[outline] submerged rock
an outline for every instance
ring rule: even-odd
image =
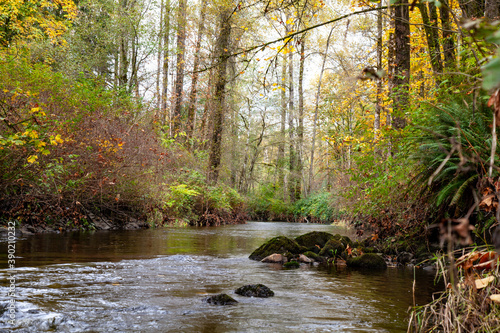
[[[280,253],[283,254],[289,252],[292,254],[299,254],[305,251],[305,248],[299,245],[296,241],[283,236],[279,236],[271,239],[262,245],[251,254],[248,258],[255,260],[261,260],[266,257],[276,253]]]
[[[323,232],[313,231],[300,236],[294,239],[299,245],[304,246],[307,250],[312,252],[319,253],[320,251],[330,239],[334,238],[334,235],[330,234],[331,233]]]
[[[293,260],[291,261],[290,261],[284,264],[283,267],[288,268],[298,268],[300,267],[300,263],[294,260]]]
[[[382,257],[376,254],[371,253],[367,253],[357,257],[347,259],[347,267],[361,268],[378,269],[383,269],[387,268],[387,264]]]
[[[284,263],[288,261],[286,257],[284,255],[275,253],[273,254],[268,256],[261,260],[261,262],[268,263]]]
[[[346,247],[345,246],[340,240],[336,239],[330,239],[321,250],[319,253],[319,256],[326,257],[333,257],[340,256],[343,251],[344,251]]]
[[[238,301],[237,301],[228,295],[226,294],[221,294],[217,295],[211,296],[205,299],[206,302],[211,304],[218,305],[232,305],[238,303]]]
[[[239,288],[235,290],[235,293],[243,296],[250,297],[258,297],[265,298],[274,296],[274,292],[269,288],[266,286],[262,284],[257,284],[253,285],[246,285]]]

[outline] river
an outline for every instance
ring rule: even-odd
[[[383,272],[370,272],[302,264],[299,269],[287,270],[276,264],[267,264],[249,260],[248,255],[269,238],[280,235],[294,237],[312,231],[323,231],[351,236],[345,228],[330,225],[250,222],[246,224],[207,228],[167,228],[132,231],[107,231],[40,234],[17,239],[15,280],[16,321],[13,327],[8,324],[8,310],[0,316],[0,331],[35,332],[297,332],[406,332],[408,309],[414,299],[417,304],[427,303],[436,289],[433,282],[434,274],[421,269],[389,268]],[[6,305],[9,300],[7,296],[9,289],[6,239],[0,242],[0,303]],[[276,293],[272,298],[246,298],[235,294],[234,290],[242,285],[264,283]],[[238,305],[218,306],[204,303],[204,297],[225,292],[239,301]],[[411,292],[416,274],[415,293]]]

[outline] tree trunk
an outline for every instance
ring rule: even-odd
[[[313,122],[313,128],[311,141],[312,141],[311,147],[310,158],[309,172],[308,193],[311,193],[312,186],[314,179],[314,174],[313,174],[316,139],[317,123],[319,107],[319,102],[321,91],[321,83],[325,67],[329,45],[332,34],[335,27],[332,27],[328,36],[325,49],[323,56],[322,66],[321,69],[317,89],[315,103],[315,108]]]
[[[206,14],[207,2],[204,0],[201,5],[200,14],[200,19],[197,36],[194,55],[193,71],[191,83],[191,90],[189,96],[189,103],[187,115],[187,120],[186,129],[188,138],[191,138],[194,129],[195,113],[196,102],[197,92],[197,87],[198,79],[199,75],[198,70],[200,59],[201,40],[204,33],[205,26],[204,22]]]
[[[405,112],[407,108],[409,97],[410,60],[410,38],[409,15],[408,0],[398,0],[393,8],[394,12],[395,30],[395,72],[392,78],[393,84],[392,92],[393,106],[393,114],[392,121],[394,129],[403,129],[406,125]]]
[[[216,71],[215,88],[213,119],[213,127],[212,138],[209,156],[209,168],[208,181],[213,184],[217,183],[219,176],[219,170],[221,159],[221,154],[222,138],[224,115],[225,99],[226,73],[231,30],[231,24],[230,20],[231,10],[226,8],[220,8],[219,23],[220,32],[215,47],[218,62]]]
[[[294,114],[294,101],[293,68],[293,58],[292,45],[287,46],[290,48],[288,55],[288,68],[289,80],[288,84],[289,98],[289,112],[288,116],[289,134],[289,182],[288,186],[289,188],[289,194],[290,202],[295,202],[297,198],[296,188],[297,176],[297,155],[295,143],[295,137]],[[291,39],[289,43],[293,42]]]
[[[161,71],[162,49],[162,45],[163,39],[162,41],[163,27],[163,20],[164,4],[164,0],[161,0],[160,9],[160,24],[158,36],[158,41],[157,64],[156,88],[157,109],[155,113],[155,118],[159,117],[159,113],[161,108],[161,93],[160,89]]]
[[[287,65],[286,58],[283,54],[282,60],[280,92],[281,98],[281,110],[280,131],[278,147],[278,152],[276,165],[277,171],[277,182],[278,188],[283,191],[283,199],[285,199],[285,186],[284,173],[285,145],[285,131],[287,110],[286,89],[286,83]]]
[[[428,48],[430,61],[434,74],[441,74],[443,71],[443,64],[442,64],[438,30],[437,19],[437,10],[434,4],[429,2],[426,7],[426,3],[418,3],[417,5],[419,9],[421,14],[427,41]]]
[[[376,46],[377,60],[377,71],[380,72],[384,69],[382,67],[383,53],[383,14],[381,9],[382,5],[382,1],[380,1],[378,5],[379,9],[377,13],[377,42]],[[376,142],[379,137],[380,133],[381,119],[381,113],[382,109],[381,105],[382,101],[381,97],[382,93],[382,81],[380,78],[377,82],[377,90],[375,110],[374,121],[374,139]]]
[[[442,3],[442,6],[440,8],[440,14],[442,30],[443,43],[443,49],[445,69],[449,71],[455,71],[456,67],[456,62],[455,43],[454,34],[452,31],[450,20],[450,9],[448,3]]]
[[[177,15],[177,41],[176,50],[177,54],[176,61],[176,77],[174,91],[174,101],[175,99],[173,114],[173,126],[174,132],[178,132],[180,127],[182,99],[184,71],[185,53],[186,25],[186,0],[179,0],[179,5]]]
[[[119,39],[119,68],[118,83],[120,87],[127,87],[128,79],[128,69],[129,65],[128,54],[128,24],[123,22],[127,21],[126,19],[126,13],[128,9],[128,0],[121,0],[120,3],[120,9],[119,7],[121,22],[121,29]]]
[[[162,120],[161,122],[164,126],[170,118],[167,104],[168,96],[168,86],[169,64],[169,53],[170,13],[170,0],[166,0],[164,11],[163,51],[163,64],[162,68],[163,72],[162,93],[161,100],[161,110]],[[170,127],[170,137],[171,135],[171,125]]]
[[[298,138],[297,147],[297,165],[296,169],[297,173],[296,192],[296,197],[301,198],[301,184],[303,168],[302,160],[304,137],[304,127],[303,123],[304,113],[304,103],[303,80],[304,73],[305,53],[305,35],[300,40],[301,45],[300,50],[299,70],[298,93],[298,125],[297,134]]]

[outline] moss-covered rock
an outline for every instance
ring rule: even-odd
[[[324,257],[332,257],[339,256],[345,249],[345,245],[343,244],[337,239],[331,238],[325,245],[321,250],[319,253],[319,256]]]
[[[312,252],[319,253],[320,251],[330,239],[335,238],[331,233],[323,232],[313,231],[295,238],[295,240],[299,245],[304,246],[307,250]]]
[[[274,292],[269,288],[266,286],[262,284],[256,284],[254,285],[246,285],[235,290],[235,293],[243,296],[250,297],[258,297],[265,298],[274,296]]]
[[[282,254],[289,252],[292,254],[299,254],[305,251],[306,249],[298,244],[296,241],[283,236],[279,236],[271,239],[265,243],[253,252],[249,257],[250,259],[257,260],[261,260],[266,257],[275,253]]]
[[[294,260],[292,260],[288,262],[283,265],[284,268],[298,268],[300,267],[300,263]]]
[[[349,258],[347,261],[347,267],[361,268],[378,269],[383,269],[387,268],[387,265],[382,257],[376,254],[370,253],[366,253],[358,257]]]
[[[340,235],[341,234],[336,234],[332,237],[335,239],[341,242],[346,248],[348,244],[351,247],[353,247],[353,243],[351,239],[349,237]]]
[[[221,294],[217,295],[211,296],[205,299],[206,302],[211,304],[218,305],[232,305],[238,303],[238,301],[237,301],[228,295],[226,294]]]

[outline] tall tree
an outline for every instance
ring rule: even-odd
[[[200,52],[201,48],[201,43],[204,32],[205,26],[205,19],[206,15],[207,1],[203,0],[200,9],[200,17],[196,42],[194,53],[193,72],[191,79],[191,90],[189,96],[189,102],[188,106],[187,119],[186,130],[188,138],[191,138],[192,136],[195,125],[195,112],[197,95],[198,89],[199,65],[201,56]]]
[[[173,125],[174,131],[178,132],[181,118],[181,110],[183,95],[183,86],[185,55],[186,24],[186,0],[179,0],[179,5],[177,13],[177,31],[176,54],[177,52],[176,61],[176,77],[174,91],[174,96]]]
[[[171,11],[170,0],[166,0],[164,8],[164,14],[163,21],[164,19],[163,32],[163,57],[162,72],[163,78],[162,83],[161,106],[161,113],[162,117],[161,122],[164,125],[169,118],[169,113],[167,104],[168,98],[168,87],[169,65],[169,53],[170,25],[170,17]],[[170,128],[171,131],[171,125]]]
[[[219,177],[221,158],[221,152],[223,128],[225,105],[225,97],[227,78],[227,61],[228,63],[231,29],[231,17],[232,11],[222,4],[219,9],[219,34],[216,42],[215,51],[217,64],[215,82],[215,90],[213,110],[212,114],[213,124],[213,128],[211,144],[209,155],[208,178],[209,182],[213,184],[217,183]]]
[[[394,12],[394,61],[394,73],[392,77],[392,89],[393,109],[392,124],[395,129],[403,129],[406,125],[405,113],[407,109],[409,97],[410,63],[410,33],[408,0],[399,0],[391,7]]]
[[[301,198],[301,183],[303,168],[303,161],[302,161],[304,141],[304,90],[303,85],[304,77],[305,55],[305,48],[306,40],[304,35],[299,41],[300,45],[300,49],[299,56],[300,56],[299,63],[298,93],[298,123],[297,134],[298,138],[297,147],[297,164],[296,171],[297,175],[296,190],[296,197]]]

